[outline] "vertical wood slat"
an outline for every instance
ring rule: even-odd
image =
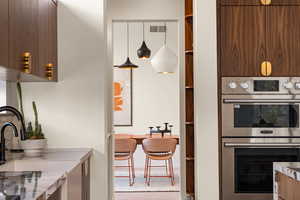
[[[193,71],[194,73],[193,66],[193,8],[193,0],[185,0],[185,53],[186,51],[185,60],[185,82],[186,90],[185,94],[186,102],[185,108],[186,116],[186,139],[185,143],[186,149],[186,191],[187,195],[195,199],[195,179],[194,174],[195,176],[194,149],[194,88]]]

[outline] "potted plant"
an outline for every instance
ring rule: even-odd
[[[44,135],[43,133],[41,124],[39,123],[38,112],[37,107],[35,101],[33,101],[32,104],[35,119],[34,126],[33,128],[32,122],[28,122],[28,124],[26,128],[26,140],[22,141],[21,142],[21,147],[24,151],[25,156],[30,157],[37,157],[41,156],[44,152],[44,151],[47,146],[47,140]],[[18,81],[17,85],[17,89],[19,102],[19,107],[20,111],[25,119],[23,108],[23,104],[22,91],[21,85]]]

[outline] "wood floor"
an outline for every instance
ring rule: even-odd
[[[115,193],[115,200],[171,200],[169,199],[176,200],[180,200],[180,193],[178,192],[145,192],[141,193],[135,192],[132,192],[128,193]]]

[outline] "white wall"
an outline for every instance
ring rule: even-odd
[[[0,106],[4,106],[7,105],[7,99],[6,90],[7,92],[6,87],[6,81],[0,81]]]
[[[137,49],[140,48],[143,38],[143,27],[142,22],[129,22],[129,53],[131,61],[140,67],[132,71],[133,79],[132,86],[133,94],[132,98],[133,122],[133,126],[115,126],[114,129],[115,133],[136,134],[149,134],[149,126],[163,126],[163,123],[168,122],[173,125],[173,135],[179,135],[180,131],[179,114],[179,70],[177,69],[175,74],[158,74],[151,65],[151,58],[146,60],[137,59]],[[113,49],[114,65],[119,65],[123,63],[127,57],[127,22],[113,22]],[[164,33],[150,33],[150,25],[164,25],[164,22],[145,22],[145,40],[147,45],[152,51],[152,57],[164,45]],[[167,22],[167,45],[177,56],[179,52],[178,43],[178,22],[174,21],[175,22]],[[142,148],[139,147],[135,154],[135,166],[138,168],[144,168],[144,154]],[[179,148],[177,151],[174,161],[174,166],[179,168]]]
[[[150,25],[164,25],[164,22],[145,22],[145,40],[148,47],[152,50],[152,55],[150,59],[144,60],[138,59],[137,54],[137,49],[140,48],[143,38],[143,27],[142,22],[130,22],[129,27],[130,38],[129,40],[130,46],[129,51],[130,60],[140,68],[133,70],[133,77],[132,86],[133,94],[132,98],[133,120],[133,126],[127,126],[123,127],[117,126],[114,127],[116,133],[127,133],[142,134],[149,133],[149,126],[163,126],[163,122],[168,122],[174,125],[174,134],[179,135],[179,72],[178,67],[175,74],[160,74],[155,71],[151,64],[151,59],[164,44],[164,33],[157,32],[153,33],[150,32]],[[126,22],[114,22],[113,29],[114,35],[113,39],[114,47],[114,65],[119,65],[125,62],[127,55],[127,32],[127,26]],[[167,45],[177,56],[179,51],[178,46],[178,22],[167,22],[168,31],[167,32]]]
[[[115,133],[127,133],[142,134],[149,133],[148,126],[162,126],[164,122],[169,122],[174,125],[173,134],[180,135],[180,91],[179,68],[175,74],[167,75],[157,74],[151,66],[150,60],[145,61],[137,59],[136,50],[140,47],[142,40],[142,23],[130,23],[130,57],[133,63],[137,64],[141,67],[133,71],[133,127],[114,127]],[[180,4],[181,0],[154,0],[150,1],[144,0],[111,0],[109,3],[111,8],[109,14],[112,20],[176,20],[180,19],[181,9],[183,4]],[[114,65],[124,63],[126,55],[126,24],[119,22],[114,22],[113,30],[114,36],[113,42],[114,44]],[[145,22],[145,37],[147,45],[152,51],[152,57],[156,53],[163,44],[164,38],[164,33],[149,33],[150,25],[165,25],[161,22]],[[167,40],[167,44],[178,56],[180,51],[179,28],[180,20],[177,22],[168,22]],[[135,154],[136,168],[142,168],[144,164],[144,154],[142,149],[138,148]],[[178,168],[180,164],[179,153],[181,149],[178,148],[174,157],[174,166]]]
[[[133,19],[131,20],[142,19],[179,19],[181,12],[181,4],[182,0],[150,0],[152,1],[146,0],[109,0],[110,7],[109,14],[114,20],[122,19],[121,20],[128,19],[126,20]]]
[[[194,26],[195,44],[194,42],[195,51],[194,55],[195,61],[194,70],[195,68],[195,113],[196,117],[195,121],[196,129],[195,128],[196,141],[195,145],[196,149],[196,177],[197,185],[196,192],[197,200],[219,200],[219,182],[218,159],[218,127],[217,92],[217,41],[216,30],[217,26],[216,13],[216,1],[208,0],[194,0],[195,7],[194,14]]]
[[[60,0],[58,8],[58,42],[59,64],[59,83],[24,83],[24,96],[25,112],[32,116],[31,100],[35,100],[39,109],[40,117],[44,132],[48,139],[49,147],[59,147],[63,148],[74,147],[91,147],[95,149],[92,161],[92,173],[91,178],[92,196],[92,200],[108,200],[108,171],[107,142],[106,138],[107,128],[107,109],[110,110],[110,102],[107,102],[107,90],[111,88],[110,85],[106,85],[110,75],[109,69],[112,69],[105,64],[106,58],[106,34],[104,13],[105,9],[105,4],[103,0]]]

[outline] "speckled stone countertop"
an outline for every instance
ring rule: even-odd
[[[300,181],[300,162],[276,162],[278,163],[274,163],[273,166],[274,170],[283,173],[285,175],[290,177],[298,181]]]
[[[35,200],[42,197],[46,198],[54,192],[64,183],[69,172],[71,172],[75,167],[84,162],[92,155],[92,149],[48,149],[42,158],[25,158],[22,153],[14,153],[9,155],[10,160],[4,165],[0,165],[0,200]]]
[[[274,180],[274,186],[273,190],[274,192],[273,196],[273,200],[278,200],[278,186],[275,180],[275,174],[276,172],[280,172],[281,173],[298,181],[300,181],[300,162],[275,162],[274,164],[273,162]]]

